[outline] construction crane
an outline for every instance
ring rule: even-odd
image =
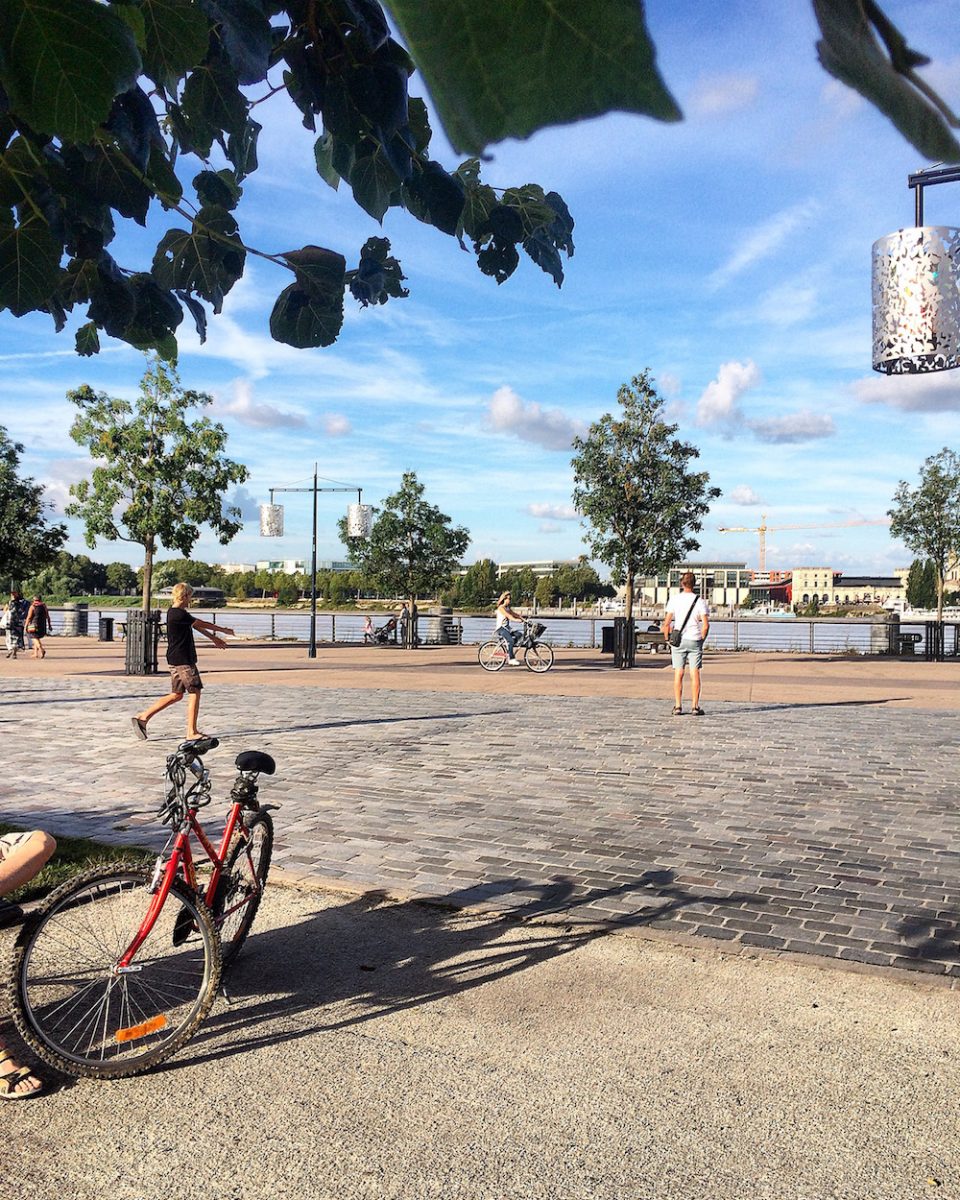
[[[731,533],[735,532],[746,533],[755,533],[759,535],[759,572],[766,572],[766,534],[770,531],[812,529],[843,528],[871,525],[889,525],[889,519],[885,518],[871,519],[857,519],[841,522],[813,524],[789,524],[778,526],[768,526],[766,522],[766,514],[762,514],[760,527],[718,527],[718,532]]]

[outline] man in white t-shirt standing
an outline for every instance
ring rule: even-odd
[[[681,578],[681,592],[671,598],[666,607],[662,630],[669,643],[671,630],[675,628],[681,633],[680,645],[671,645],[672,664],[674,669],[674,716],[682,715],[682,687],[685,667],[689,664],[692,690],[692,715],[699,716],[705,715],[700,705],[702,650],[709,628],[709,610],[705,601],[695,593],[696,577],[692,572],[686,572]]]

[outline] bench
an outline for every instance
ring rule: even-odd
[[[668,648],[665,636],[659,629],[655,631],[651,630],[638,630],[636,632],[636,645],[637,649],[644,647],[657,651]]]

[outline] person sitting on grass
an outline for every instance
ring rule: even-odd
[[[48,833],[39,830],[0,836],[0,897],[7,895],[34,878],[46,864],[56,849],[56,842]],[[44,1083],[30,1068],[20,1064],[4,1042],[0,1039],[0,1099],[21,1100],[36,1097],[44,1091]],[[0,900],[0,924],[6,924],[23,915],[19,905]]]
[[[204,634],[216,647],[223,649],[228,645],[216,632],[234,635],[233,629],[192,616],[187,611],[193,595],[192,587],[185,583],[177,583],[172,590],[172,604],[166,616],[167,644],[166,658],[171,677],[170,693],[157,701],[149,708],[131,718],[134,731],[141,740],[147,740],[147,724],[153,716],[187,696],[186,739],[191,740],[208,736],[199,730],[197,725],[201,692],[203,685],[197,666],[197,653],[193,633],[194,628]]]

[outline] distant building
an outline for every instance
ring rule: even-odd
[[[281,573],[289,575],[302,574],[307,571],[305,560],[259,560],[255,566],[255,572]]]
[[[680,590],[680,577],[689,570],[696,576],[696,591],[712,606],[734,606],[749,598],[752,572],[741,562],[691,562],[675,566],[661,576],[641,578],[637,583],[637,592],[642,601],[662,606],[673,595]]]
[[[826,567],[807,568],[795,568],[792,575],[792,597],[795,604],[807,605],[816,600],[819,605],[853,605],[857,604],[886,605],[898,600],[906,600],[905,572],[901,570],[890,576],[845,575]]]
[[[256,571],[256,565],[252,563],[226,563],[219,566],[221,570],[228,575],[252,572]]]
[[[505,562],[497,564],[497,577],[499,578],[507,572],[518,572],[529,569],[536,578],[550,576],[565,567],[578,565],[578,560],[540,560],[538,561],[512,562]]]

